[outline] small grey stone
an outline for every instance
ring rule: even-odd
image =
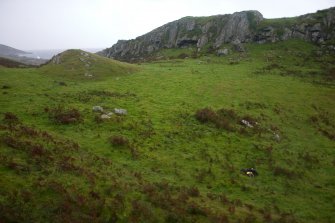
[[[87,72],[86,72],[84,76],[89,77],[93,77],[93,74],[91,74]]]
[[[127,115],[127,110],[125,109],[118,108],[120,109],[116,108],[115,107],[114,112],[115,114],[120,115]]]
[[[274,135],[274,139],[278,142],[282,139],[281,138],[279,134],[275,133]]]
[[[251,123],[246,120],[241,120],[241,123],[250,128],[253,128],[253,125],[249,124]]]
[[[217,56],[224,56],[228,55],[229,52],[227,48],[223,48],[225,49],[219,49],[217,52]]]
[[[110,116],[106,114],[103,114],[99,117],[102,119],[110,119],[111,117]]]
[[[93,106],[92,110],[95,112],[103,112],[103,107],[99,106]]]

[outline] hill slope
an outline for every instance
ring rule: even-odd
[[[88,54],[93,68],[95,60],[105,62],[96,81],[84,81],[85,64],[79,58],[86,58],[84,51],[68,51],[42,68],[16,69],[0,68],[0,204],[0,219],[4,222],[132,222],[165,223],[169,222],[212,223],[230,222],[325,223],[334,222],[335,204],[335,124],[335,90],[334,55],[317,55],[318,47],[302,40],[291,40],[283,42],[247,45],[248,53],[233,53],[227,57],[207,56],[196,59],[170,60],[141,64],[141,68],[132,75],[119,75],[116,79],[109,64],[116,65],[115,61]],[[259,176],[249,177],[239,170],[252,167],[257,169]],[[110,114],[116,108],[127,109],[127,115]],[[104,110],[94,111],[93,106],[101,106]],[[119,63],[126,71],[130,67],[126,64]]]
[[[14,60],[8,58],[0,57],[0,66],[2,66],[10,68],[17,68],[21,67],[22,68],[27,67],[31,67],[31,66]]]
[[[127,74],[131,73],[138,69],[135,65],[124,63],[103,57],[90,53],[80,50],[68,50],[53,57],[47,64],[40,68],[43,73],[50,75],[54,77],[72,79],[76,79],[85,80],[83,79],[95,80],[102,79],[108,76],[115,76]]]
[[[186,17],[162,26],[144,35],[132,40],[121,40],[111,47],[99,52],[100,55],[120,60],[131,61],[137,61],[149,56],[153,53],[166,48],[185,48],[192,47],[197,48],[197,52],[211,48],[217,50],[224,47],[224,44],[231,43],[238,45],[241,43],[253,42],[258,43],[273,42],[295,38],[301,39],[317,43],[322,43],[335,38],[335,32],[333,28],[335,25],[335,7],[330,9],[319,11],[314,13],[292,18],[272,19],[266,19],[257,11],[249,11],[237,12],[233,14],[221,15],[206,17]],[[243,50],[240,46],[237,50]]]
[[[13,48],[2,44],[0,44],[0,56],[18,56],[24,54],[29,54],[28,52],[24,52],[24,51]]]

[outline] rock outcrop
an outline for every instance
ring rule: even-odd
[[[237,12],[233,14],[211,16],[209,17],[186,17],[179,20],[168,23],[144,35],[132,40],[119,40],[115,45],[100,52],[98,54],[119,60],[128,61],[139,61],[151,55],[158,50],[166,48],[184,48],[191,47],[198,48],[198,52],[206,48],[210,48],[218,50],[225,44],[232,43],[235,50],[244,52],[243,43],[252,42],[260,43],[281,41],[293,38],[297,38],[321,44],[328,40],[335,38],[335,7],[314,13],[292,18],[270,19],[264,19],[261,13],[257,11],[249,11]]]

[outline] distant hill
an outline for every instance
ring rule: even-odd
[[[29,54],[29,53],[24,51],[13,48],[2,44],[0,44],[0,55],[3,56],[19,56],[25,54]]]
[[[5,61],[13,61],[8,63],[6,62],[3,63],[6,64],[14,64],[11,62],[16,61],[18,65],[19,63],[21,68],[22,64],[24,66],[38,66],[47,62],[47,60],[45,59],[36,58],[34,55],[29,52],[27,52],[20,50],[1,44],[0,45],[0,57],[8,59]],[[4,59],[1,60],[4,61]]]
[[[8,58],[0,57],[0,66],[11,68],[19,68],[32,67],[32,65],[28,65],[14,60]]]
[[[224,50],[228,44],[233,44],[238,51],[243,51],[243,43],[261,43],[283,41],[290,39],[300,39],[319,44],[324,44],[331,40],[335,40],[335,7],[296,17],[289,18],[265,19],[259,11],[247,11],[237,12],[232,14],[218,15],[206,17],[185,17],[162,26],[144,35],[131,40],[120,40],[110,48],[108,48],[98,53],[100,55],[124,61],[140,61],[152,56],[156,53],[163,49],[184,48],[194,48],[196,53],[210,51],[218,52],[220,49]],[[331,50],[335,49],[332,45]]]

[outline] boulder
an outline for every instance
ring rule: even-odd
[[[106,114],[103,114],[99,117],[102,119],[110,119],[111,117],[110,116]]]
[[[239,39],[236,39],[230,43],[233,45],[234,50],[236,50],[238,52],[245,52],[245,48],[244,47]]]
[[[51,60],[53,64],[60,64],[61,62],[61,54],[57,54],[59,55],[54,56]]]
[[[249,121],[245,120],[241,120],[241,123],[246,126],[250,128],[253,128],[253,124],[252,126],[251,123]]]
[[[87,77],[93,77],[93,74],[91,74],[87,72],[85,72],[84,76]]]
[[[198,39],[197,46],[199,49],[206,45],[208,42],[209,41],[207,36],[205,35],[204,35]]]
[[[120,115],[127,115],[127,110],[125,109],[119,108],[115,108],[114,111],[115,114]]]
[[[274,140],[278,142],[282,139],[281,138],[279,134],[275,133],[274,136]]]
[[[93,106],[92,109],[94,112],[103,112],[103,107],[99,106]]]
[[[223,48],[225,49],[219,49],[217,52],[217,56],[225,56],[229,54],[229,52],[227,48]]]
[[[81,55],[87,57],[89,57],[89,54],[85,52],[81,52]]]

